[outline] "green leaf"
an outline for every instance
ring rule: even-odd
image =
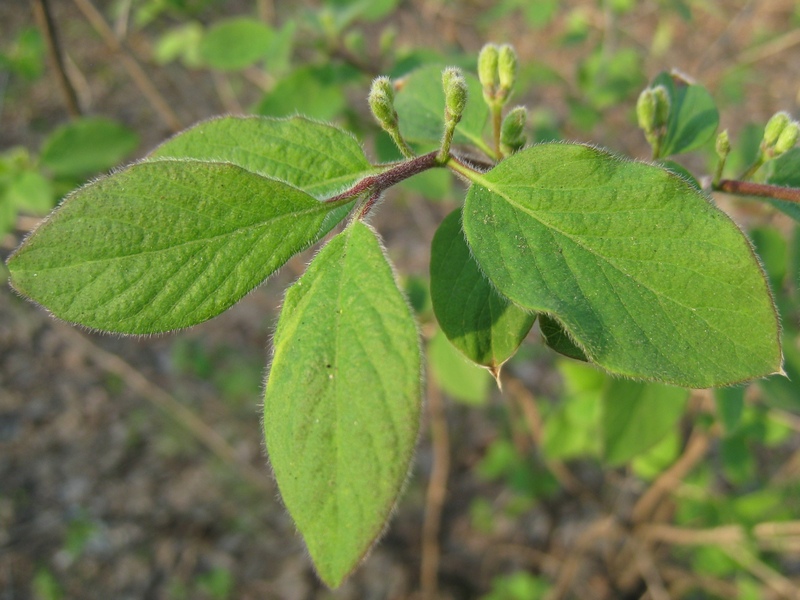
[[[138,146],[139,140],[137,135],[126,127],[106,118],[92,117],[74,121],[55,130],[43,144],[40,160],[42,164],[58,176],[78,178],[107,170],[116,165],[126,157]]]
[[[315,241],[327,230],[322,226],[328,214],[349,202],[323,204],[295,187],[248,172],[233,164],[171,161],[142,162],[77,190],[31,235],[8,261],[14,287],[62,319],[107,331],[136,334],[156,333],[200,323],[226,310],[297,253]]]
[[[323,120],[329,120],[339,116],[349,106],[344,87],[347,83],[360,77],[359,72],[347,65],[326,64],[322,66],[309,65],[295,69],[278,83],[262,100],[255,109],[258,114],[272,116],[287,116],[299,113]]]
[[[427,355],[431,372],[442,390],[456,400],[473,405],[481,405],[487,402],[491,377],[488,371],[467,360],[448,340],[439,329],[428,344]]]
[[[623,464],[657,444],[674,428],[684,411],[689,394],[688,390],[658,384],[616,379],[610,381],[603,394],[602,403],[602,425],[605,461],[610,465],[618,465]]]
[[[667,73],[662,73],[654,80],[653,85],[663,85],[667,90],[670,100],[670,110],[665,137],[660,148],[659,156],[668,156],[681,153],[685,153],[703,146],[713,138],[719,124],[719,114],[713,99],[704,87],[696,84],[689,84]]]
[[[157,148],[149,155],[149,159],[188,159],[231,163],[254,173],[288,183],[319,199],[328,198],[345,189],[361,178],[377,171],[368,161],[358,141],[350,133],[333,126],[296,116],[285,119],[258,117],[222,117],[203,122],[172,138]]]
[[[764,276],[745,237],[726,215],[713,207],[703,195],[673,173],[650,165],[626,161],[606,152],[582,145],[549,144],[529,148],[509,157],[483,176],[475,176],[464,207],[463,228],[476,261],[502,294],[523,308],[554,315],[591,360],[613,373],[688,387],[706,387],[734,383],[782,371],[778,321]]]
[[[223,70],[236,70],[243,69],[266,57],[271,46],[274,33],[270,27],[255,19],[244,17],[240,17],[225,20],[215,24],[206,34],[200,43],[199,52],[202,59],[213,68]]]
[[[445,103],[441,75],[443,67],[436,65],[429,65],[416,70],[401,80],[402,84],[396,96],[395,107],[398,114],[401,132],[407,141],[422,144],[426,149],[438,147],[443,132]],[[477,77],[469,73],[464,73],[468,88],[468,101],[461,120],[456,129],[453,140],[453,144],[473,144],[483,149],[488,148],[483,139],[483,132],[487,121],[488,111],[482,100],[482,87]]]
[[[524,312],[499,295],[481,272],[471,255],[461,229],[461,209],[450,213],[441,223],[432,241],[430,269],[431,273],[431,298],[435,315],[443,331],[452,344],[468,358],[478,364],[488,368],[497,375],[503,363],[513,355],[533,325],[535,314]]]
[[[355,222],[320,251],[305,273],[287,293],[274,340],[275,352],[265,394],[264,423],[267,448],[283,500],[304,538],[322,580],[336,588],[362,558],[383,529],[408,472],[419,424],[421,396],[419,341],[413,318],[375,234],[361,222]]]
[[[546,314],[541,314],[539,317],[539,325],[542,336],[546,345],[555,351],[563,355],[577,360],[586,361],[588,360],[583,350],[574,343],[570,338],[568,334],[557,320]]]

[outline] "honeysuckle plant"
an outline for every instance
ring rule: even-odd
[[[429,169],[449,169],[469,185],[463,204],[441,222],[431,245],[430,286],[434,314],[445,336],[468,359],[496,376],[538,320],[543,343],[559,353],[591,363],[617,377],[689,388],[726,386],[783,372],[779,321],[765,276],[750,242],[730,217],[716,207],[698,181],[672,163],[642,163],[590,145],[574,143],[525,144],[525,107],[506,108],[516,81],[517,58],[511,46],[488,45],[480,52],[477,77],[454,68],[423,67],[399,81],[377,78],[368,97],[372,113],[403,154],[402,161],[375,165],[354,136],[339,127],[298,116],[283,119],[227,116],[203,122],[165,142],[140,161],[71,192],[7,260],[13,287],[63,320],[97,330],[139,336],[195,326],[227,310],[299,252],[326,239],[304,274],[287,291],[277,325],[264,397],[264,431],[268,454],[283,501],[303,536],[321,579],[333,588],[341,584],[381,534],[408,475],[419,428],[422,399],[422,355],[416,321],[370,217],[389,188]],[[700,147],[715,137],[719,116],[706,90],[677,76],[661,74],[637,102],[637,119],[658,160]],[[720,164],[713,189],[797,202],[798,190],[755,179],[765,164],[793,152],[798,125],[782,112],[767,128],[759,160],[737,181],[720,178],[729,147],[726,131],[716,139]]]

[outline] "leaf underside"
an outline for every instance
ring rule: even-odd
[[[393,272],[372,229],[357,221],[333,239],[316,256],[305,273],[287,292],[274,340],[274,356],[265,393],[264,424],[267,448],[284,503],[304,538],[322,580],[336,588],[362,558],[383,529],[408,472],[419,425],[421,360],[417,330],[409,307],[397,286]]]
[[[461,228],[461,209],[451,212],[441,223],[432,241],[430,269],[431,275],[431,299],[435,315],[444,333],[454,346],[473,362],[486,367],[496,373],[504,362],[513,355],[533,325],[535,315],[520,309],[498,294],[483,274],[472,257]]]
[[[107,331],[136,334],[157,333],[200,323],[226,310],[297,253],[316,241],[329,229],[326,222],[332,212],[352,206],[352,202],[323,204],[299,189],[228,164],[191,161],[147,161],[78,189],[31,235],[8,261],[14,287],[64,320]]]
[[[603,151],[582,145],[548,144],[525,149],[505,160],[470,187],[464,208],[463,227],[478,264],[502,294],[525,309],[554,315],[592,361],[614,373],[688,387],[703,387],[730,384],[779,372],[782,364],[777,317],[764,275],[746,238],[726,215],[712,206],[702,194],[671,172],[649,165],[626,161]]]

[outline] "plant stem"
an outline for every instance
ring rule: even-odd
[[[765,184],[756,183],[747,181],[723,179],[713,186],[714,190],[741,196],[750,196],[761,197],[800,203],[800,188],[794,188]]]
[[[326,200],[327,203],[355,197],[368,191],[373,203],[382,192],[402,181],[429,169],[442,166],[437,160],[437,150],[399,163],[384,171],[375,175],[368,176],[360,180],[349,189]]]
[[[464,162],[451,155],[445,166],[447,166],[457,173],[463,176],[470,181],[474,183],[479,183],[483,180],[481,172]]]
[[[65,70],[62,52],[58,39],[49,5],[47,0],[32,0],[32,8],[37,25],[45,39],[50,60],[56,75],[56,79],[63,96],[69,115],[74,118],[82,116],[75,90]]]
[[[491,106],[493,137],[495,158],[499,160],[503,156],[500,139],[501,139],[502,117],[502,105],[498,103]]]
[[[762,151],[755,162],[749,167],[746,170],[739,178],[741,180],[747,180],[751,178],[765,162],[765,158]]]

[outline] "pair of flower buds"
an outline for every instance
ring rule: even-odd
[[[483,92],[483,97],[494,119],[498,146],[495,159],[518,150],[526,143],[524,128],[527,118],[527,110],[523,107],[516,107],[509,112],[500,124],[501,112],[515,84],[517,69],[517,55],[510,45],[487,44],[480,52],[478,63],[478,73]],[[444,133],[439,156],[443,162],[447,159],[455,127],[461,119],[466,105],[468,94],[468,85],[461,70],[455,67],[446,67],[442,73],[442,84],[445,98]],[[373,82],[368,100],[372,112],[379,124],[392,138],[406,157],[413,157],[413,152],[400,135],[398,115],[394,107],[395,88],[389,77],[378,77]]]

